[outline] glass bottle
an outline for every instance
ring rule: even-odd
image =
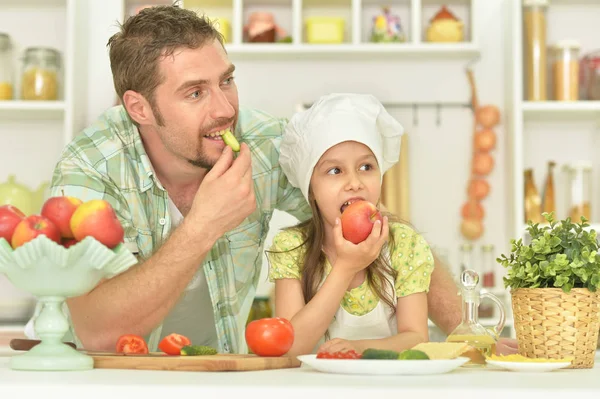
[[[13,99],[13,80],[12,69],[10,36],[8,34],[0,32],[0,100],[9,100]]]
[[[591,177],[592,165],[588,162],[583,161],[567,165],[564,167],[568,175],[569,187],[569,197],[567,202],[569,205],[569,210],[568,215],[573,223],[579,223],[582,215],[589,221],[591,221]]]
[[[545,221],[541,213],[541,199],[535,184],[533,173],[533,169],[529,168],[524,171],[524,202],[525,218],[524,222],[526,223],[530,220],[534,223],[544,223]]]
[[[482,286],[486,288],[494,288],[495,286],[494,261],[495,263],[494,254],[494,246],[491,244],[481,246],[482,248],[483,282]]]
[[[482,252],[482,270],[483,280],[482,287],[488,291],[493,289],[495,286],[494,261],[493,245],[490,244],[481,246]],[[480,318],[492,318],[494,315],[494,308],[493,304],[486,300],[481,302],[478,314]]]
[[[555,201],[555,195],[554,184],[553,169],[556,164],[554,161],[548,161],[547,166],[547,174],[542,196],[542,212],[548,212],[546,213],[556,212]]]
[[[264,318],[268,318],[272,317],[272,311],[270,303],[269,297],[256,297],[253,302],[250,311],[247,322],[247,324],[254,320],[258,320]]]
[[[579,55],[580,45],[578,42],[570,40],[564,40],[555,44],[552,48],[552,65],[554,93],[554,100],[559,101],[577,101],[579,98]]]
[[[479,276],[474,270],[466,270],[461,274],[460,283],[462,302],[462,322],[447,337],[446,342],[464,342],[475,348],[481,352],[483,356],[487,357],[496,353],[496,343],[504,327],[505,321],[505,310],[503,304],[497,297],[492,294],[487,292],[481,293],[477,287],[479,280]],[[479,323],[478,308],[482,298],[488,298],[496,303],[499,309],[500,314],[500,318],[496,326],[488,329]],[[484,365],[471,362],[465,364],[466,367],[480,367]]]
[[[49,48],[35,47],[26,49],[23,62],[23,70],[21,86],[21,99],[26,100],[57,100],[59,96],[59,91],[61,68],[60,53],[56,50]]]
[[[524,36],[525,76],[527,85],[525,95],[527,101],[547,101],[547,91],[546,87],[547,81],[546,70],[547,66],[546,61],[547,56],[546,35],[546,11],[548,4],[548,0],[523,0]]]
[[[466,269],[474,269],[474,265],[472,261],[472,257],[473,245],[470,243],[465,243],[460,246],[460,259],[458,275],[459,277]]]

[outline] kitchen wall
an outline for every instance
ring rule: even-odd
[[[372,58],[363,54],[335,59],[329,55],[326,59],[306,58],[297,60],[281,57],[277,59],[233,59],[236,65],[236,78],[242,104],[263,109],[277,116],[290,117],[300,103],[312,101],[321,95],[332,92],[358,92],[375,94],[382,102],[470,102],[470,90],[465,72],[467,60],[456,57],[441,57],[389,55]],[[458,247],[463,242],[459,232],[461,206],[466,197],[466,180],[469,174],[472,133],[472,112],[468,109],[442,108],[440,124],[436,123],[436,109],[419,109],[416,125],[412,109],[389,109],[406,128],[409,139],[410,205],[413,225],[424,235],[431,245],[446,251],[449,262],[455,267],[459,259]],[[473,66],[480,102],[494,104],[503,109],[505,103],[504,34],[507,27],[505,23],[505,1],[501,0],[481,0],[474,19],[478,26],[481,57]],[[91,2],[89,41],[89,89],[87,123],[115,102],[106,49],[107,40],[116,28],[115,16],[120,14],[118,1],[108,0],[103,2]],[[497,254],[508,250],[507,181],[506,133],[502,125],[496,129],[498,136],[498,147],[493,153],[496,165],[488,180],[492,189],[484,204],[486,212],[484,236],[476,243],[476,256],[480,254],[479,244],[494,243]],[[276,229],[295,222],[289,215],[276,212],[268,239],[269,243]],[[270,287],[263,273],[260,294],[268,293]],[[0,291],[11,289],[0,279]]]

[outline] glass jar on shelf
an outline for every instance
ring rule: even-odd
[[[44,100],[49,101],[58,100],[59,96],[61,69],[61,63],[60,54],[57,50],[50,48],[36,47],[26,48],[23,63],[23,70],[21,84],[21,99],[26,100]]]
[[[567,199],[568,207],[568,217],[570,217],[572,222],[576,223],[580,222],[582,216],[591,222],[591,195],[592,189],[591,185],[592,179],[591,173],[593,168],[590,162],[583,161],[571,164],[567,164],[564,168],[568,176],[569,195]]]
[[[546,25],[546,11],[548,4],[548,0],[523,0],[524,40],[525,73],[526,85],[525,96],[527,101],[547,101],[547,76],[546,72],[547,64]]]
[[[584,55],[581,59],[580,64],[580,97],[584,100],[600,100],[600,50],[597,50]]]
[[[580,44],[572,40],[564,40],[556,43],[552,48],[552,66],[554,93],[554,99],[557,101],[577,101],[579,98],[579,58]]]
[[[10,35],[0,32],[0,101],[13,99],[13,79],[12,68],[11,45]]]

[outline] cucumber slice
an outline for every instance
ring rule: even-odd
[[[238,152],[240,151],[240,145],[239,143],[233,134],[228,128],[222,136],[222,140],[223,139],[226,145],[230,146],[233,150],[233,151]]]

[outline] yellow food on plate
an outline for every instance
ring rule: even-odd
[[[516,362],[541,363],[555,363],[570,362],[575,358],[569,357],[560,359],[538,358],[530,358],[517,354],[513,354],[511,355],[501,355],[503,356],[493,355],[486,358],[489,360],[495,361]]]
[[[485,359],[481,352],[464,342],[427,342],[419,344],[412,348],[412,349],[421,351],[427,354],[431,360],[439,360],[454,359],[460,357],[466,357],[470,358],[472,362],[479,364],[485,364]]]

